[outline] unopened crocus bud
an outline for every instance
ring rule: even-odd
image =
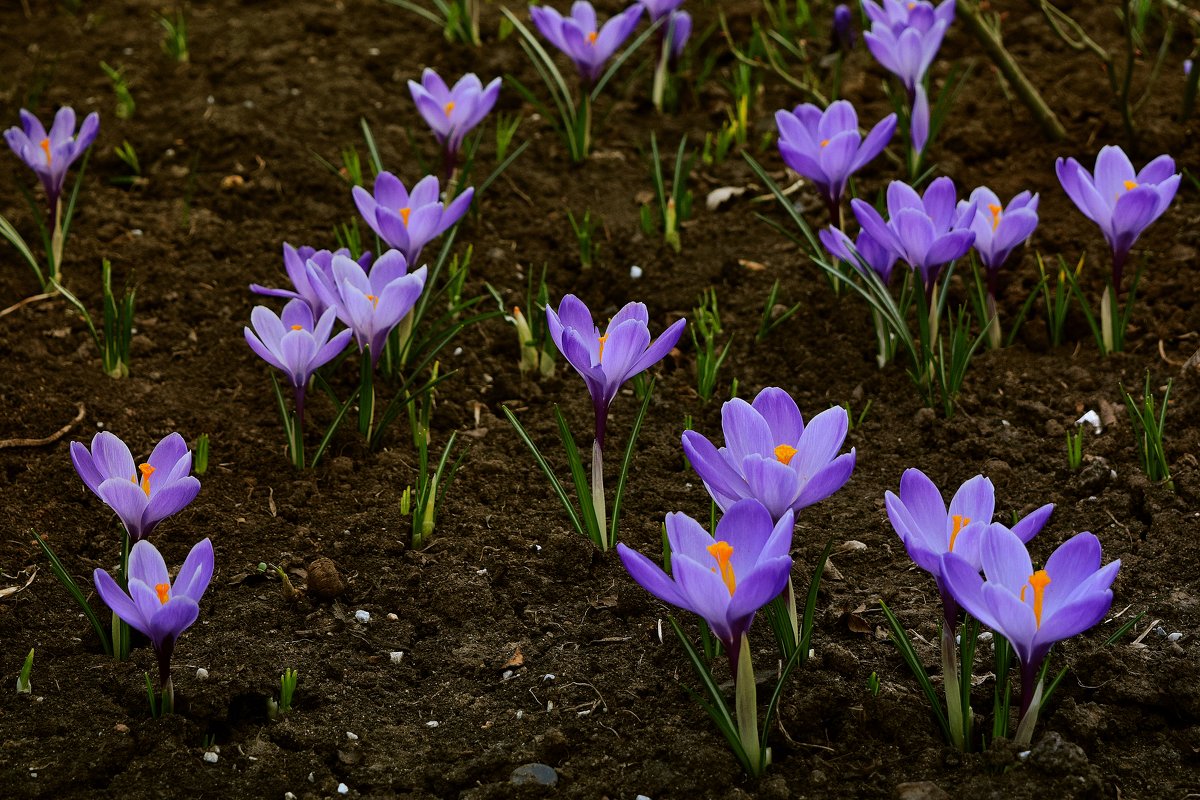
[[[529,324],[519,307],[514,307],[512,315],[513,324],[517,331],[520,348],[520,355],[519,368],[522,375],[538,368],[538,351],[533,341],[533,335]]]
[[[856,34],[853,27],[851,9],[845,4],[838,4],[834,10],[832,43],[835,49],[840,48],[847,52],[854,48],[856,41]]]

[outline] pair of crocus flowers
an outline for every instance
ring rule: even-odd
[[[994,490],[990,481],[979,475],[962,484],[947,509],[935,484],[919,470],[909,468],[902,477],[899,496],[889,492],[884,495],[888,516],[914,562],[935,577],[942,598],[946,625],[955,627],[959,607],[1008,640],[1018,657],[1023,685],[1022,714],[1030,707],[1039,667],[1053,644],[1076,635],[1099,623],[1112,605],[1111,586],[1121,565],[1119,559],[1101,567],[1100,541],[1090,532],[1079,533],[1058,547],[1039,571],[1033,568],[1026,544],[1044,525],[1054,508],[1046,504],[1010,527],[990,521],[994,510]]]

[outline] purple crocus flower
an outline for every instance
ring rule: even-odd
[[[244,328],[244,336],[251,349],[269,364],[284,372],[294,390],[297,415],[302,427],[305,391],[309,380],[315,371],[338,355],[345,347],[353,333],[346,329],[331,337],[337,309],[329,306],[315,323],[310,307],[303,299],[293,299],[287,304],[279,318],[266,306],[256,306],[251,313],[251,320],[254,330],[249,327]]]
[[[332,286],[332,260],[334,255],[350,257],[350,250],[343,248],[332,252],[328,250],[319,250],[306,246],[296,248],[285,242],[283,246],[283,258],[286,272],[295,290],[269,288],[256,284],[251,284],[249,288],[253,292],[260,295],[304,300],[309,306],[314,318],[320,318],[328,307],[321,299],[309,280],[306,266],[309,261],[315,262],[315,268],[328,278],[327,284]],[[373,259],[371,252],[366,250],[357,261],[365,269],[369,269]]]
[[[1041,570],[1034,570],[1026,546],[1018,535],[999,524],[990,526],[981,536],[982,578],[978,566],[954,552],[942,555],[940,568],[944,585],[957,602],[982,624],[1007,638],[1019,659],[1023,690],[1021,716],[1029,709],[1039,668],[1052,645],[1085,631],[1100,622],[1111,608],[1113,596],[1110,587],[1120,567],[1119,559],[1101,567],[1101,544],[1089,531],[1075,535],[1057,548]]]
[[[388,172],[382,172],[376,177],[373,195],[361,187],[354,187],[353,196],[359,212],[374,232],[390,246],[402,252],[408,264],[418,263],[421,250],[430,241],[440,235],[461,219],[468,209],[474,193],[473,188],[466,188],[446,206],[441,203],[439,182],[436,176],[426,176],[413,187],[411,194],[396,176]]]
[[[193,546],[172,583],[164,559],[154,545],[147,541],[139,541],[133,545],[129,557],[128,591],[124,590],[103,568],[93,571],[96,591],[117,617],[149,638],[157,658],[165,713],[169,713],[174,703],[170,664],[175,644],[179,636],[197,620],[199,613],[198,603],[208,586],[214,570],[214,553],[211,541],[207,538]]]
[[[911,98],[915,95],[917,85],[922,82],[941,44],[947,29],[954,16],[954,0],[946,0],[936,10],[930,2],[901,2],[897,0],[884,0],[883,8],[870,0],[863,0],[863,7],[872,22],[872,29],[864,33],[864,39],[870,52],[883,67],[897,76],[904,84]]]
[[[982,567],[980,552],[982,535],[991,523],[995,505],[994,488],[989,478],[978,475],[964,482],[955,493],[948,510],[936,485],[920,470],[911,467],[902,474],[899,497],[890,491],[885,493],[885,503],[889,520],[914,562],[934,577],[942,599],[945,618],[948,625],[953,628],[957,620],[957,606],[947,590],[941,572],[941,557],[947,553],[954,553],[978,572]],[[1040,531],[1054,509],[1054,504],[1046,504],[1019,521],[1011,530],[1021,543],[1028,541]]]
[[[966,208],[956,212],[954,184],[949,177],[932,180],[923,197],[904,182],[893,181],[887,189],[887,205],[890,220],[886,222],[870,204],[855,198],[851,202],[851,206],[863,230],[879,243],[895,252],[899,258],[921,273],[927,300],[931,297],[942,267],[967,253],[976,237],[967,225],[975,216],[975,203],[968,203]]]
[[[63,106],[57,113],[53,124],[48,134],[40,121],[26,109],[20,109],[21,128],[14,127],[5,131],[4,136],[10,147],[38,176],[46,193],[52,215],[56,214],[57,202],[62,193],[68,168],[93,144],[98,132],[99,116],[95,111],[86,116],[77,134],[75,130],[75,113],[72,108]]]
[[[687,11],[676,11],[671,13],[667,26],[667,35],[669,39],[670,58],[676,59],[682,54],[692,31],[693,24],[691,16]]]
[[[695,613],[704,619],[725,648],[736,676],[741,637],[747,632],[757,611],[786,589],[793,561],[789,555],[794,525],[793,513],[788,510],[776,523],[766,508],[754,500],[743,500],[730,507],[718,523],[713,536],[706,532],[700,524],[683,513],[675,512],[666,514],[666,527],[671,553],[671,577],[650,559],[621,543],[616,546],[622,562],[636,582],[660,600]]]
[[[835,226],[819,230],[818,236],[825,248],[835,257],[848,263],[862,273],[861,259],[878,275],[881,282],[885,285],[889,283],[898,255],[890,249],[881,245],[865,231],[860,231],[856,240],[853,243],[843,231]]]
[[[335,255],[332,261],[332,282],[311,263],[307,268],[310,282],[325,303],[335,309],[337,317],[350,328],[361,351],[369,348],[372,364],[377,364],[391,330],[412,310],[424,288],[428,268],[423,266],[409,274],[405,256],[399,250],[390,250],[376,260],[369,273],[358,263],[347,257]]]
[[[834,9],[832,25],[832,47],[835,49],[839,48],[847,52],[853,49],[856,42],[856,35],[853,25],[853,18],[851,10],[847,4],[838,4]]]
[[[1130,251],[1140,234],[1168,209],[1179,186],[1181,175],[1175,172],[1175,162],[1167,155],[1160,155],[1136,173],[1129,159],[1119,146],[1104,146],[1097,156],[1094,177],[1073,158],[1056,160],[1056,172],[1065,191],[1081,212],[1099,226],[1112,251],[1112,290],[1119,293],[1124,266]]]
[[[973,218],[967,221],[969,227],[975,234],[974,248],[987,272],[988,293],[995,298],[997,291],[996,281],[1000,269],[1016,248],[1028,239],[1038,224],[1038,195],[1025,190],[1013,197],[1005,208],[996,194],[986,187],[979,187],[971,193],[969,200],[958,201],[959,214],[964,214],[972,202],[976,209]]]
[[[90,448],[79,442],[71,442],[71,457],[76,470],[87,487],[117,513],[133,543],[146,538],[162,520],[186,507],[199,494],[200,482],[190,474],[192,455],[180,433],[172,433],[159,442],[145,463],[136,466],[128,446],[112,433],[106,431],[95,434]]]
[[[895,114],[890,114],[877,123],[864,140],[859,132],[857,115],[850,101],[840,100],[833,103],[823,112],[813,104],[801,104],[791,112],[781,110],[776,112],[780,154],[787,165],[816,184],[830,209],[831,220],[835,225],[840,222],[839,206],[850,177],[881,153],[894,134],[897,121]]]
[[[649,16],[649,21],[652,23],[656,22],[661,18],[666,15],[676,11],[682,4],[685,0],[638,0],[645,8]]]
[[[530,15],[539,32],[552,44],[568,56],[575,64],[584,81],[590,86],[598,80],[606,63],[636,27],[644,8],[642,4],[636,3],[607,21],[602,27],[598,25],[595,9],[587,0],[577,0],[572,6],[570,16],[564,17],[557,11],[546,6],[536,5],[530,7]]]
[[[571,293],[562,298],[557,312],[547,305],[547,324],[550,335],[558,349],[584,379],[593,402],[596,421],[596,441],[602,451],[608,410],[620,387],[627,381],[659,361],[675,346],[686,324],[684,319],[677,320],[652,342],[648,326],[649,318],[646,306],[639,302],[628,303],[612,317],[602,336],[593,320],[592,314],[583,302]]]
[[[419,112],[431,129],[445,153],[448,168],[452,170],[466,135],[488,115],[496,103],[501,83],[501,78],[495,78],[485,88],[475,73],[469,73],[458,80],[451,89],[433,69],[427,68],[423,72],[420,83],[410,80],[408,84],[410,92]]]
[[[757,499],[777,521],[786,513],[797,512],[830,496],[848,481],[856,462],[856,450],[838,455],[848,430],[848,414],[842,407],[832,407],[813,417],[806,427],[795,401],[784,389],[769,387],[759,392],[751,404],[737,397],[722,406],[722,429],[725,445],[719,449],[696,431],[685,431],[682,438],[685,454],[717,505],[727,511],[744,498]]]

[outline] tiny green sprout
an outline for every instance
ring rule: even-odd
[[[599,249],[595,236],[597,224],[591,215],[590,210],[585,210],[582,217],[577,220],[570,210],[566,210],[569,222],[577,241],[580,261],[580,266],[585,269],[589,269],[593,265]],[[648,208],[643,205],[643,228],[648,224]],[[649,233],[653,232],[652,225]]]
[[[705,403],[712,398],[716,385],[718,371],[728,355],[733,338],[728,339],[718,355],[715,338],[722,332],[716,290],[711,288],[701,294],[698,305],[693,311],[692,324],[689,329],[696,352],[697,386],[697,393]]]
[[[193,472],[197,475],[203,475],[207,472],[209,457],[209,435],[206,433],[200,435],[197,440],[193,453]]]
[[[400,511],[403,516],[408,516],[412,511],[412,496],[413,490],[411,485],[406,487],[401,496],[400,503]]]
[[[206,750],[212,747],[216,744],[216,734],[211,732],[204,734],[201,740],[201,747]]]
[[[112,284],[112,266],[108,259],[103,259],[101,267],[103,298],[103,311],[102,326],[97,328],[91,314],[79,299],[55,279],[50,279],[50,284],[78,311],[101,354],[103,370],[112,378],[125,378],[130,374],[131,357],[130,352],[135,304],[135,289],[127,285],[120,299],[114,294]]]
[[[260,562],[257,566],[257,570],[260,574],[265,573],[268,568],[267,562]]]
[[[738,396],[739,384],[738,380],[736,377],[732,379],[730,386],[730,391],[729,393],[730,399],[736,398]]]
[[[163,711],[160,704],[160,699],[155,690],[149,672],[144,672],[145,685],[152,719],[157,719],[162,715]]]
[[[677,253],[681,250],[679,227],[681,222],[690,218],[693,197],[686,185],[692,169],[692,159],[687,156],[687,136],[682,137],[675,156],[670,192],[667,191],[656,137],[652,132],[651,141],[652,177],[654,185],[664,243]],[[655,226],[649,206],[643,205],[641,213],[642,230],[648,235],[654,232]]]
[[[121,69],[114,68],[101,60],[100,66],[112,83],[117,103],[115,114],[120,119],[128,119],[132,117],[136,108],[136,104]]]
[[[1082,461],[1083,439],[1083,431],[1082,427],[1077,427],[1075,431],[1067,430],[1066,435],[1067,458],[1069,469],[1073,471],[1078,471],[1081,467]]]
[[[878,697],[881,686],[879,678],[876,672],[872,672],[867,681],[867,689],[873,698]]]
[[[35,649],[31,648],[25,659],[21,670],[16,682],[16,689],[17,693],[31,694],[31,682],[30,680],[34,657]]]
[[[190,60],[187,39],[187,28],[186,19],[182,9],[177,9],[173,19],[161,14],[155,14],[164,30],[165,34],[162,44],[163,51],[177,63],[186,63]]]
[[[860,413],[856,417],[853,412],[850,401],[846,401],[842,407],[846,410],[849,423],[849,427],[852,431],[860,428],[867,417],[872,406],[873,400],[868,400]]]
[[[268,696],[267,701],[268,716],[272,719],[276,719],[280,715],[291,711],[294,696],[298,683],[298,671],[292,668],[287,668],[282,674],[280,680],[280,694],[278,702]]]
[[[300,596],[300,592],[295,589],[288,576],[280,566],[274,566],[273,569],[280,579],[281,583],[281,593],[286,601],[291,602],[297,600]]]
[[[1169,488],[1174,489],[1163,441],[1165,422],[1172,382],[1168,380],[1159,409],[1152,391],[1150,374],[1147,369],[1140,405],[1121,384],[1120,388],[1129,414],[1135,437],[1135,442],[1142,469],[1151,481],[1164,482]]]
[[[118,185],[135,186],[143,186],[148,182],[143,178],[139,159],[134,147],[128,140],[124,140],[122,144],[113,148],[114,155],[128,167],[128,174],[112,178],[111,182]]]
[[[361,158],[356,148],[352,145],[343,148],[340,152],[343,166],[338,171],[352,187],[365,185]]]
[[[512,141],[522,121],[520,114],[497,114],[496,119],[496,131],[495,135],[496,151],[496,162],[503,162],[508,153]]]

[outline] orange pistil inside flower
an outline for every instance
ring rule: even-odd
[[[398,210],[401,217],[403,223],[407,228],[411,211],[411,207],[405,207]]]
[[[706,548],[709,553],[713,556],[717,563],[717,568],[712,569],[713,573],[718,571],[731,596],[735,593],[736,580],[730,560],[733,553],[733,547],[725,541],[718,541]]]
[[[47,139],[43,139],[40,143],[40,147],[42,148],[46,155],[47,166],[51,164],[52,158],[50,145],[50,141],[47,137]]]
[[[1002,208],[1001,206],[994,204],[988,204],[987,208],[991,213],[993,221],[993,229],[995,231],[999,224],[1001,216]]]
[[[451,101],[445,104],[443,109],[446,117],[449,118],[455,107],[455,102]]]
[[[1030,576],[1028,585],[1032,586],[1034,591],[1033,606],[1036,622],[1040,629],[1044,598],[1044,593],[1047,585],[1051,584],[1051,578],[1045,570],[1037,570]],[[1025,587],[1022,587],[1021,599],[1024,601],[1024,595]]]
[[[291,330],[295,331],[296,330],[302,330],[303,326],[296,324],[298,325],[295,325],[291,326]]]
[[[139,465],[138,469],[142,475],[140,486],[145,493],[148,498],[151,492],[150,483],[150,476],[155,472],[155,468],[147,463]],[[130,480],[136,484],[138,484],[136,475]]]
[[[959,515],[952,515],[953,524],[953,528],[949,542],[948,552],[953,552],[953,550],[956,538],[963,528],[971,522],[970,518]]]
[[[600,336],[598,340],[599,344],[598,358],[598,362],[602,361],[604,347],[608,335],[607,334]]]
[[[368,299],[372,302],[373,306],[377,308],[379,299],[376,295],[367,294],[366,297]]]
[[[1132,180],[1126,180],[1122,182],[1126,190],[1132,190],[1138,186],[1137,182]]]
[[[169,601],[170,583],[161,583],[155,585],[155,591],[161,604],[165,604]]]
[[[830,140],[828,139],[824,139],[819,143],[820,147],[824,148],[828,145]]]
[[[777,460],[785,465],[788,465],[796,453],[798,449],[786,444],[780,444],[774,448],[774,454]]]
[[[594,45],[598,36],[598,34],[595,30],[587,34],[587,40],[590,45]]]

